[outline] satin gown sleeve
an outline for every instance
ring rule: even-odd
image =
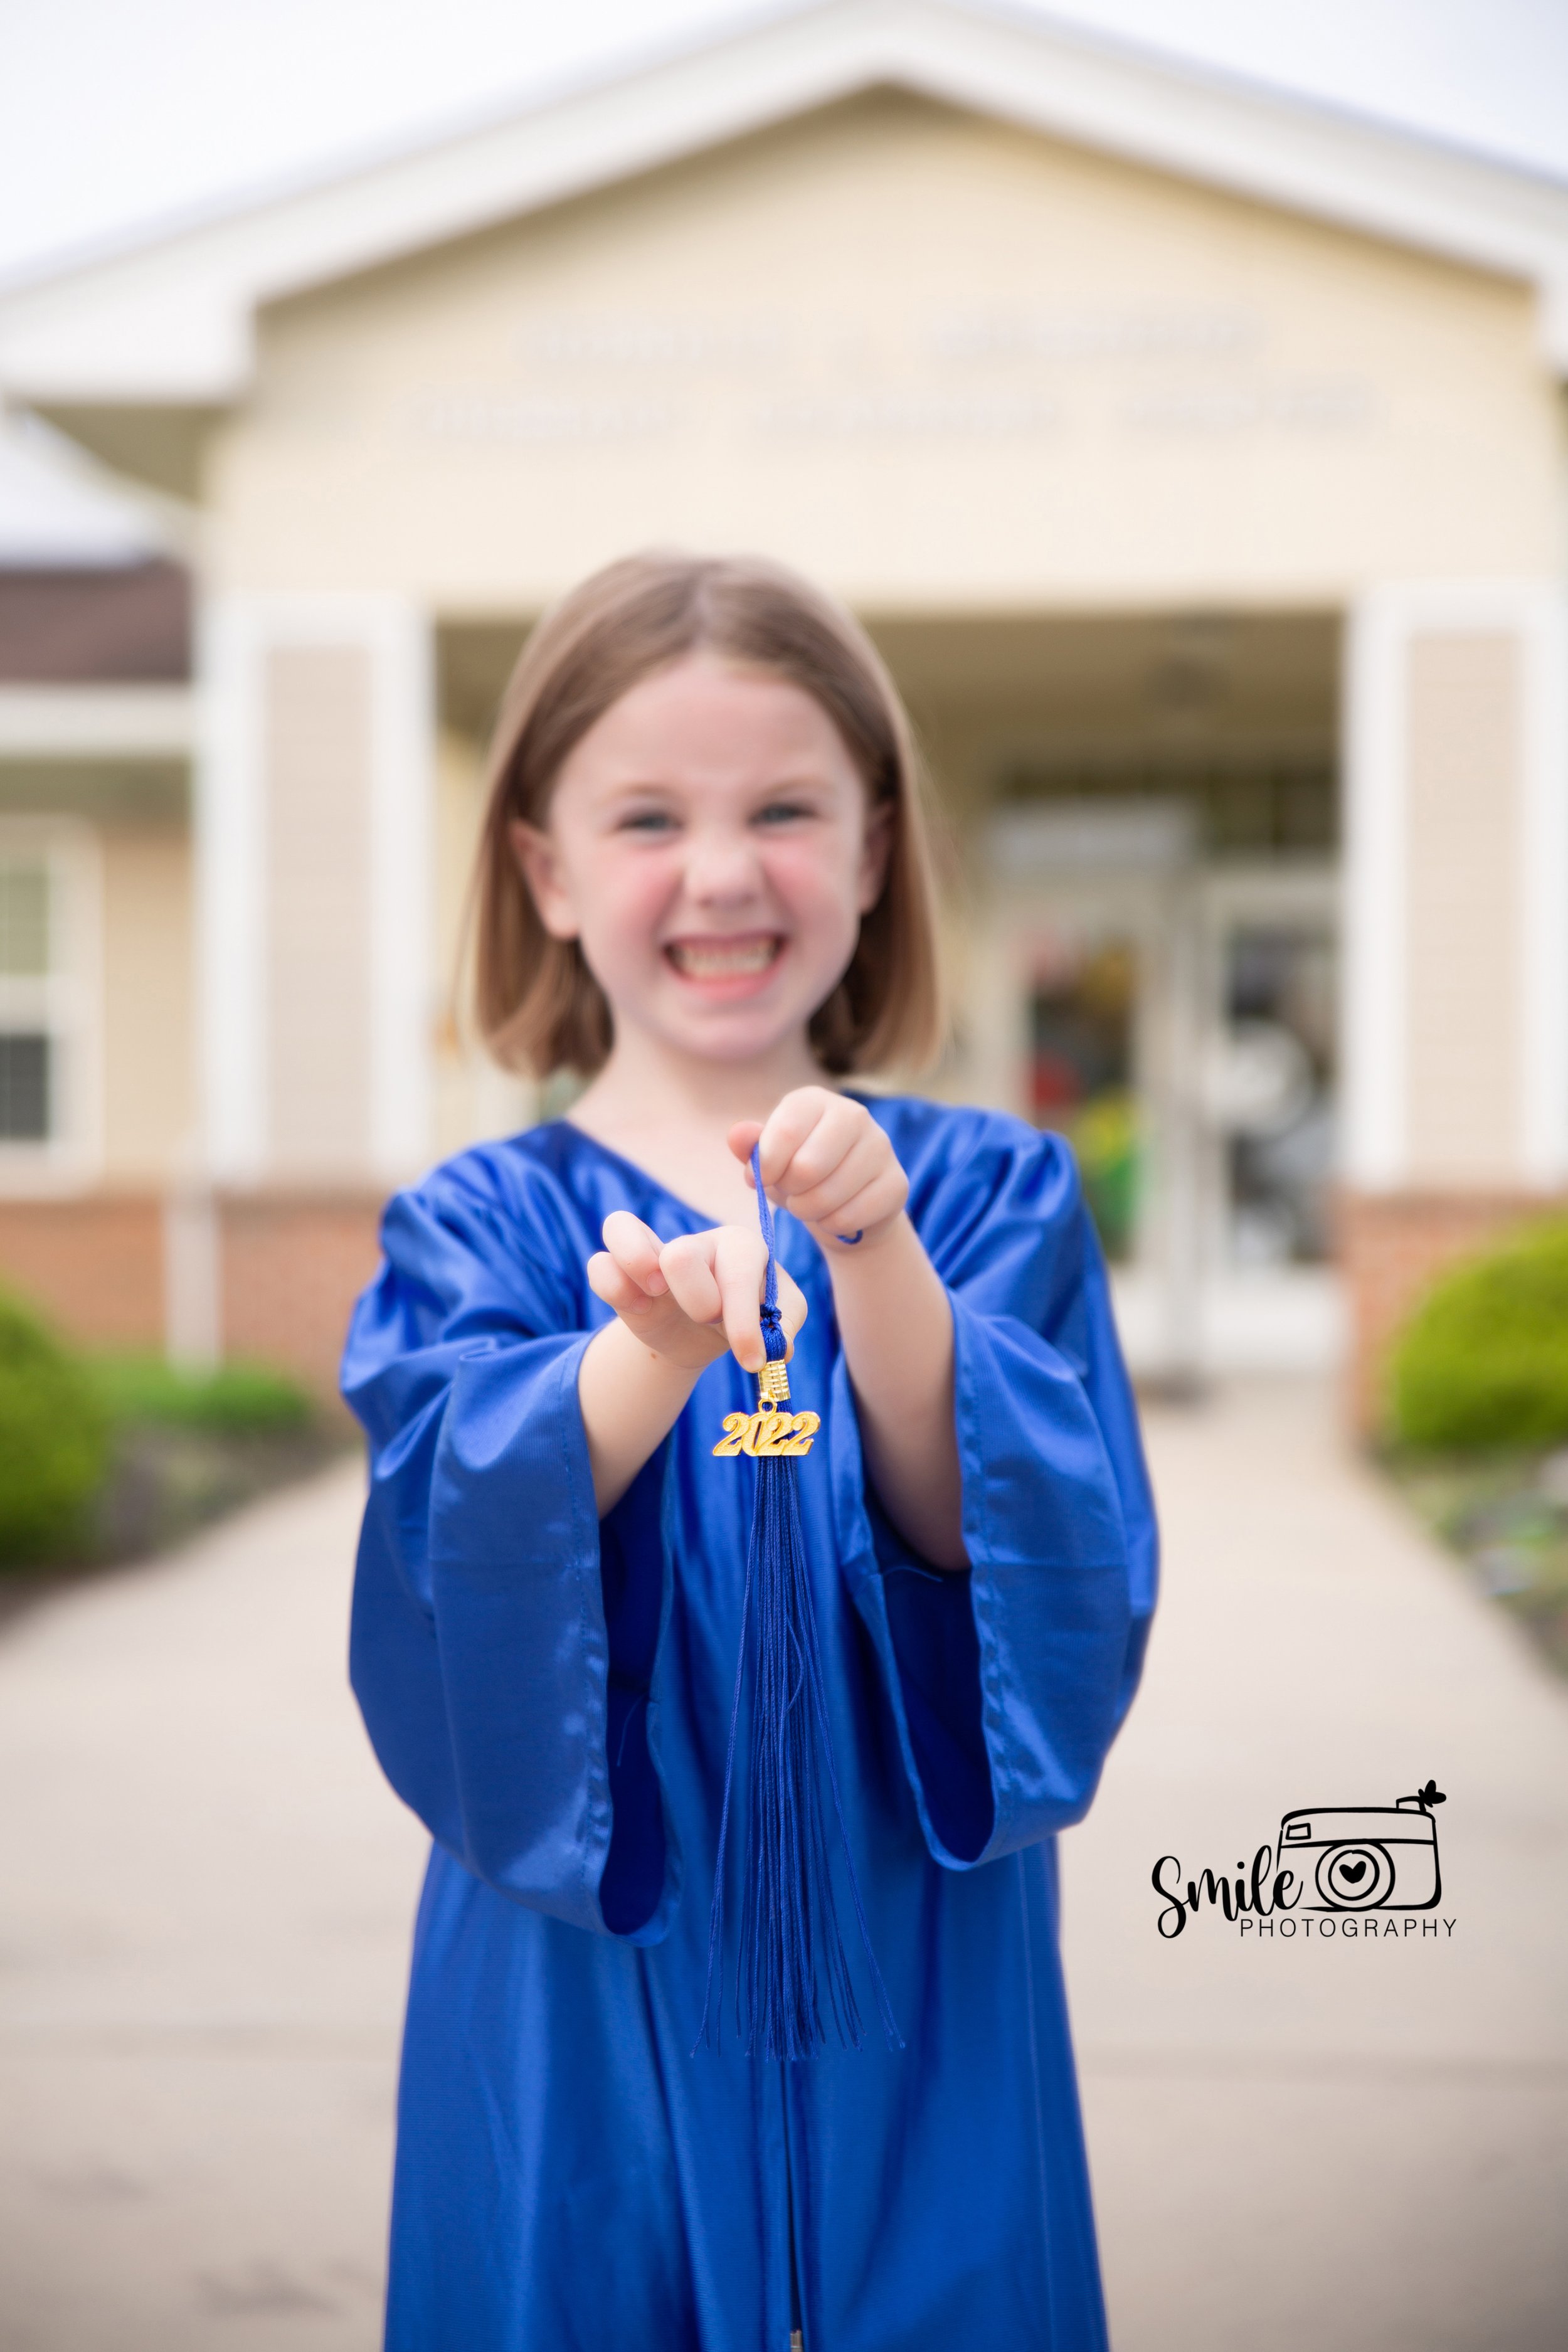
[[[956,1424],[969,1573],[934,1572],[904,1542],[866,1484],[847,1368],[838,1361],[833,1421],[835,1508],[842,1559],[878,1658],[922,1833],[938,1864],[962,1869],[1026,1846],[1080,1818],[1091,1800],[1104,1758],[1136,1686],[1155,1595],[1157,1547],[1154,1516],[1130,1389],[1112,1323],[1107,1274],[1069,1151],[1058,1139],[990,1117],[963,1133],[946,1124],[933,1150],[900,1135],[911,1183],[910,1213],[949,1295],[955,1334]]]
[[[665,1849],[658,1788],[637,1703],[657,1642],[660,1601],[657,1454],[604,1526],[602,1542],[576,1388],[579,1362],[596,1322],[579,1276],[585,1248],[542,1217],[531,1225],[473,1153],[392,1201],[383,1225],[384,1266],[355,1310],[343,1366],[343,1393],[369,1435],[371,1489],[359,1551],[351,1643],[351,1675],[374,1749],[393,1786],[446,1849],[487,1884],[520,1903],[590,1930],[656,1941],[666,1927]]]

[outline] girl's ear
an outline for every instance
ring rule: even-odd
[[[862,915],[868,913],[879,899],[884,887],[891,847],[895,809],[891,801],[880,801],[872,806],[867,819],[861,854],[858,908]]]
[[[507,828],[511,851],[544,929],[553,939],[569,940],[577,937],[580,928],[561,875],[557,851],[549,835],[523,820],[511,820]]]

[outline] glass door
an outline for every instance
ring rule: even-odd
[[[1131,811],[1079,818],[1070,805],[1014,816],[996,829],[987,917],[975,926],[969,991],[972,1033],[962,1085],[974,1098],[997,1102],[1070,1141],[1112,1274],[1121,1335],[1138,1371],[1180,1385],[1206,1369],[1326,1366],[1339,1348],[1341,1307],[1331,1260],[1331,1209],[1337,1077],[1338,882],[1332,865],[1203,866],[1173,825],[1177,811],[1148,803],[1166,822],[1163,833]]]
[[[1331,1361],[1338,1346],[1340,1306],[1332,1272],[1331,1211],[1338,1092],[1339,966],[1338,880],[1331,866],[1284,872],[1258,869],[1209,874],[1203,885],[1202,1195],[1208,1312],[1222,1352],[1308,1361]]]
[[[999,814],[992,842],[993,899],[987,920],[977,926],[970,999],[974,1024],[965,1088],[1063,1135],[1073,1147],[1089,1205],[1112,1272],[1123,1336],[1142,1371],[1181,1380],[1196,1370],[1199,1343],[1198,1133],[1195,1119],[1196,955],[1190,822],[1181,807],[1157,802],[1108,809],[1070,803]]]
[[[1087,1195],[1108,1259],[1122,1265],[1132,1257],[1142,1204],[1144,1139],[1138,1087],[1137,1020],[1141,962],[1140,941],[1132,927],[1093,929],[1044,928],[1035,941],[1028,1002],[1029,1113],[1037,1125],[1061,1132],[1073,1145]]]

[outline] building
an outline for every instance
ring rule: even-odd
[[[0,687],[1,1261],[84,1331],[282,1357],[325,1379],[385,1188],[468,1138],[531,1116],[532,1097],[468,1053],[447,1012],[489,717],[531,616],[590,566],[647,542],[769,550],[823,579],[866,616],[910,696],[949,814],[961,1023],[943,1087],[1071,1130],[1114,1256],[1128,1340],[1148,1370],[1329,1361],[1349,1326],[1363,1397],[1391,1324],[1432,1267],[1561,1191],[1568,1175],[1568,737],[1563,603],[1568,186],[1104,44],[932,0],[828,0],[605,86],[17,289],[0,304],[0,386],[125,477],[192,510],[197,589],[193,684],[22,678]]]

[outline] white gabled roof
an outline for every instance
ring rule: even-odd
[[[951,0],[821,0],[625,77],[297,194],[272,200],[0,295],[0,385],[15,398],[57,403],[210,405],[239,397],[252,371],[254,313],[262,303],[521,215],[877,86],[896,86],[1133,162],[1536,285],[1544,347],[1554,367],[1568,374],[1568,186],[1405,133],[1061,28]]]

